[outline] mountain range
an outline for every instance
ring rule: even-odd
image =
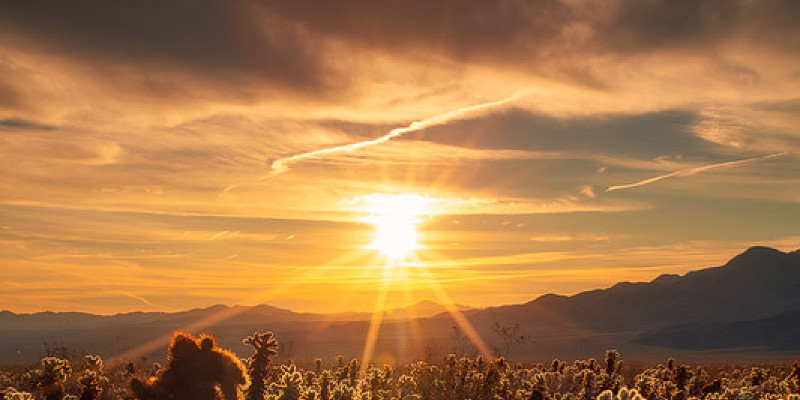
[[[800,250],[788,253],[765,247],[752,247],[721,266],[688,272],[684,275],[662,275],[652,281],[642,283],[620,282],[609,288],[584,292],[571,296],[548,294],[524,304],[494,308],[494,312],[514,320],[534,320],[538,323],[571,323],[599,331],[617,332],[623,330],[638,330],[660,328],[673,325],[754,320],[770,317],[786,312],[800,310]]]
[[[101,315],[79,312],[39,312],[27,314],[19,314],[8,311],[0,311],[0,330],[30,330],[39,329],[46,330],[61,329],[122,327],[127,326],[157,326],[166,324],[180,326],[190,325],[218,314],[226,314],[224,323],[229,324],[251,323],[255,321],[293,322],[334,321],[368,321],[372,317],[372,313],[360,312],[328,313],[301,313],[269,305],[239,306],[214,305],[210,307],[178,312],[134,312],[109,315]],[[415,318],[425,318],[440,314],[447,310],[444,306],[429,300],[423,300],[406,307],[388,309],[384,311],[383,320],[399,320]],[[457,305],[456,307],[463,311],[470,310],[469,306]]]
[[[544,360],[553,357],[575,357],[600,356],[605,348],[617,348],[640,360],[656,359],[676,354],[687,359],[722,360],[747,354],[754,360],[797,358],[800,353],[800,250],[786,253],[766,247],[752,247],[721,266],[693,271],[683,275],[663,275],[649,282],[620,282],[611,287],[567,296],[548,294],[523,304],[477,309],[459,306],[460,310],[490,348],[505,355],[521,359]],[[118,355],[160,357],[171,331],[178,329],[215,334],[220,343],[238,352],[248,353],[240,340],[255,331],[273,330],[282,344],[282,356],[302,359],[360,355],[370,318],[370,313],[321,314],[296,312],[267,305],[230,307],[220,305],[175,313],[139,312],[105,316],[82,313],[52,313],[17,314],[7,311],[0,312],[0,363],[30,362],[42,355],[43,343],[61,341],[65,346],[111,357]],[[375,351],[379,359],[394,361],[409,360],[437,353],[474,351],[460,327],[441,305],[427,300],[408,307],[386,311]],[[528,340],[511,341],[498,327],[508,327]]]

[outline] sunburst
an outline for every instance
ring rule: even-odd
[[[414,194],[376,194],[365,197],[366,204],[365,211],[370,214],[363,220],[373,225],[375,229],[373,239],[367,248],[379,251],[387,260],[387,265],[392,265],[408,257],[415,251],[422,247],[419,241],[418,226],[422,218],[429,210],[429,205],[432,199]]]

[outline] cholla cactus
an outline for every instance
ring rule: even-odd
[[[239,387],[247,383],[247,377],[244,372],[244,368],[234,355],[217,347],[213,337],[207,336],[196,338],[187,333],[177,332],[173,337],[169,350],[169,360],[167,366],[155,377],[144,383],[135,378],[131,379],[131,388],[139,400],[218,400],[218,391],[224,400],[237,400],[239,396]]]
[[[302,374],[296,370],[296,366],[294,364],[287,366],[281,366],[282,375],[279,384],[273,384],[271,388],[273,391],[277,390],[281,393],[277,400],[300,400],[301,396],[304,392],[303,387],[303,381]]]
[[[301,396],[301,400],[316,400],[320,397],[319,396],[316,390],[312,389],[307,389]]]
[[[254,353],[247,364],[247,371],[249,375],[251,383],[247,389],[246,396],[247,400],[265,400],[266,381],[271,357],[277,354],[278,343],[271,332],[264,333],[255,333],[243,340],[244,344],[249,345],[255,349]]]
[[[611,390],[606,390],[598,395],[597,400],[645,400],[638,392],[636,389],[621,388],[615,395]]]
[[[552,360],[551,365],[551,371],[554,372],[559,372],[565,367],[565,363],[560,360],[556,358]]]
[[[356,359],[352,359],[348,366],[348,376],[350,381],[350,385],[354,387],[357,385],[358,381],[360,365],[359,361]]]
[[[41,367],[37,372],[37,386],[42,390],[45,400],[61,400],[64,396],[64,382],[72,370],[67,360],[53,357],[46,357],[41,360]]]
[[[792,394],[800,394],[800,362],[795,362],[791,365],[791,369],[789,375],[784,379],[784,383]]]
[[[758,386],[762,384],[766,380],[768,376],[768,371],[764,369],[760,368],[752,368],[750,373],[748,377],[749,384],[752,386]]]
[[[85,358],[87,365],[83,375],[79,378],[79,382],[82,386],[81,394],[79,400],[98,400],[103,392],[103,388],[107,385],[108,381],[103,375],[103,364],[102,359],[98,356],[87,355]]]
[[[477,396],[477,400],[493,400],[495,397],[495,393],[499,385],[501,380],[501,376],[497,366],[497,364],[493,364],[489,369],[486,374],[484,379],[478,391]]]
[[[620,353],[616,350],[607,350],[605,356],[605,365],[606,363],[605,371],[609,376],[617,372],[618,362],[620,358]]]
[[[701,393],[702,395],[706,395],[714,393],[719,393],[722,389],[722,381],[719,379],[715,379],[710,383],[706,385],[701,389]]]
[[[82,386],[80,400],[98,400],[103,391],[98,374],[93,372],[89,372],[80,378],[79,377],[79,382]]]
[[[397,380],[400,397],[401,400],[416,400],[421,397],[417,394],[417,387],[416,383],[412,377],[407,375],[403,375]]]
[[[320,358],[316,358],[314,361],[315,366],[315,370],[314,371],[316,376],[320,376],[320,375],[322,372],[322,359]]]
[[[391,389],[393,385],[393,380],[391,379],[392,369],[390,365],[385,365],[382,369],[370,368],[365,379],[366,387],[365,392],[371,393],[372,397],[377,397],[380,393]]]
[[[3,394],[3,400],[34,400],[34,397],[29,393],[17,390],[13,387],[7,387]]]
[[[331,391],[332,377],[329,371],[325,370],[327,371],[322,371],[319,377],[320,395],[320,400],[331,400]]]
[[[124,374],[126,376],[132,377],[136,375],[137,371],[136,366],[134,362],[128,362],[125,367]]]
[[[446,357],[436,364],[420,362],[405,366],[368,367],[363,374],[358,361],[347,363],[342,360],[341,367],[326,371],[318,360],[305,370],[295,365],[270,367],[270,357],[274,355],[277,344],[271,335],[261,334],[247,339],[246,344],[255,344],[256,354],[245,363],[252,367],[260,367],[253,376],[261,376],[261,390],[252,392],[257,400],[602,400],[800,400],[796,381],[800,376],[800,365],[735,369],[731,366],[715,366],[707,371],[700,367],[689,367],[673,362],[642,370],[626,383],[618,368],[622,361],[616,351],[607,352],[604,362],[581,360],[568,364],[557,360],[547,364],[522,364],[501,360],[479,363],[467,358]],[[244,368],[232,354],[216,348],[213,338],[177,334],[170,347],[168,364],[145,384],[126,373],[124,364],[104,372],[101,358],[90,356],[86,358],[86,367],[79,376],[70,375],[69,363],[58,359],[45,359],[38,370],[0,369],[0,400],[129,400],[133,397],[125,388],[123,382],[129,379],[137,397],[144,400],[240,400],[238,388],[244,378]],[[61,388],[59,398],[49,392],[54,388]],[[275,384],[264,387],[267,379]],[[240,380],[235,379],[238,364]],[[139,373],[146,376],[144,367]]]
[[[348,385],[344,384],[339,384],[341,385],[337,385],[336,389],[334,390],[333,397],[336,400],[355,400],[357,394],[356,389]]]
[[[540,372],[533,375],[530,379],[529,383],[530,387],[530,394],[526,397],[530,400],[545,400],[547,388],[546,384],[546,380],[544,374]]]
[[[689,378],[690,380],[690,375],[686,365],[682,364],[676,367],[673,371],[674,377],[673,375],[673,380],[679,391],[685,391]]]

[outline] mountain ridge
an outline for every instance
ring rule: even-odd
[[[608,288],[586,291],[570,296],[546,294],[524,304],[496,307],[491,310],[496,313],[507,314],[519,319],[519,313],[540,318],[542,323],[559,322],[569,322],[601,331],[633,330],[666,326],[678,323],[696,323],[712,321],[734,321],[763,318],[800,308],[800,251],[785,252],[762,246],[754,246],[739,254],[721,266],[690,271],[683,275],[664,274],[648,282],[619,282]]]
[[[462,310],[469,323],[490,348],[504,348],[503,339],[497,335],[497,326],[519,326],[519,332],[533,338],[534,346],[517,348],[512,356],[524,359],[544,360],[554,357],[583,357],[612,348],[651,360],[677,355],[707,360],[712,350],[715,358],[726,354],[786,358],[800,356],[800,328],[800,252],[785,252],[763,247],[751,247],[720,266],[691,271],[682,275],[664,274],[646,282],[620,282],[607,288],[588,291],[569,296],[546,294],[522,304]],[[117,355],[158,338],[166,343],[173,330],[180,329],[214,334],[225,348],[246,352],[240,340],[255,331],[272,330],[281,341],[284,357],[334,357],[337,353],[355,357],[362,353],[371,313],[339,314],[337,318],[321,314],[299,313],[273,306],[217,306],[174,313],[122,313],[115,317],[72,312],[21,314],[0,311],[0,362],[32,360],[41,355],[41,343],[63,340],[71,347],[105,355]],[[413,320],[400,318],[392,311],[385,313],[377,343],[376,354],[392,360],[413,360],[428,351],[427,346],[435,342],[454,351],[466,349],[458,324],[443,310],[432,309],[430,301],[414,304],[429,313]]]
[[[370,319],[373,313],[361,312],[314,313],[296,311],[267,304],[261,304],[250,306],[217,304],[208,307],[191,309],[173,312],[153,311],[155,312],[135,311],[104,315],[85,312],[72,312],[42,311],[30,313],[17,313],[7,310],[0,311],[0,330],[11,327],[11,323],[27,323],[32,327],[53,327],[53,324],[59,324],[63,327],[68,327],[72,324],[90,324],[88,326],[144,324],[164,322],[179,322],[205,316],[209,314],[230,312],[233,319],[239,322],[245,322],[249,319],[255,320],[264,319],[283,322],[294,321],[361,321]],[[430,300],[422,300],[407,306],[385,309],[383,318],[390,319],[425,318],[446,312],[446,307]],[[456,305],[461,310],[472,310],[470,306]]]

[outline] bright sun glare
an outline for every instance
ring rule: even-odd
[[[431,199],[414,194],[389,195],[385,194],[374,194],[364,198],[366,205],[366,210],[370,215],[363,220],[375,226],[373,241],[368,248],[380,251],[390,262],[397,262],[407,257],[414,251],[421,247],[417,228],[422,216],[428,212],[428,205]]]

